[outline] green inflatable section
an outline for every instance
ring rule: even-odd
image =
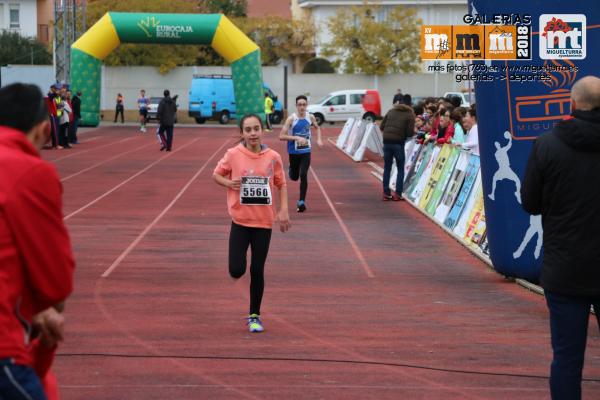
[[[153,15],[145,13],[114,13],[109,13],[119,37],[122,43],[185,44],[199,44],[210,45],[214,36],[221,17],[219,14],[202,15],[184,14],[161,14]]]
[[[77,49],[71,49],[71,82],[73,92],[81,91],[83,95],[81,97],[81,119],[80,124],[83,126],[97,126],[100,121],[100,115],[99,110],[100,106],[101,76],[101,70],[102,62],[96,58]]]
[[[82,91],[81,119],[80,126],[96,126],[100,123],[101,81],[102,60],[91,54],[96,54],[103,58],[116,46],[121,43],[185,44],[211,45],[218,38],[225,53],[233,49],[240,54],[231,66],[237,112],[238,117],[247,114],[253,113],[265,118],[260,49],[252,42],[236,28],[222,14],[171,14],[149,13],[119,13],[109,12],[82,36],[71,48],[71,77],[72,91]],[[222,44],[231,42],[231,46]]]
[[[234,93],[236,101],[237,116],[252,113],[259,115],[265,121],[264,104],[264,96],[262,84],[262,70],[255,65],[260,65],[260,51],[258,50],[238,60],[231,65],[234,87]],[[261,84],[256,85],[257,81]]]

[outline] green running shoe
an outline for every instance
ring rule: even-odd
[[[247,323],[249,330],[249,332],[253,333],[257,333],[265,331],[264,330],[264,328],[260,319],[260,315],[256,314],[252,314],[248,316]]]

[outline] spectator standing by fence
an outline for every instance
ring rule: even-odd
[[[415,117],[413,110],[410,106],[400,103],[395,103],[393,107],[384,117],[379,128],[383,131],[384,156],[383,190],[382,201],[388,201],[390,200],[397,201],[403,200],[402,194],[403,190],[405,156],[404,145],[406,139],[414,135]],[[391,193],[389,186],[392,166],[395,159],[398,172],[397,176],[395,193]]]

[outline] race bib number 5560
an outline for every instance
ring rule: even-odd
[[[269,177],[241,176],[240,203],[246,205],[272,205],[272,200],[271,191],[269,183]]]

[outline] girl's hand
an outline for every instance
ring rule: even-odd
[[[305,138],[301,137],[297,137],[296,141],[299,145],[304,146],[308,144],[308,140]]]
[[[228,187],[234,190],[240,190],[241,184],[241,179],[234,179],[229,181]]]
[[[289,219],[289,214],[287,209],[283,209],[279,211],[277,218],[279,222],[281,232],[285,232],[289,230],[291,227],[291,223]]]
[[[317,140],[317,145],[320,147],[324,146],[323,145],[323,141],[320,139]]]

